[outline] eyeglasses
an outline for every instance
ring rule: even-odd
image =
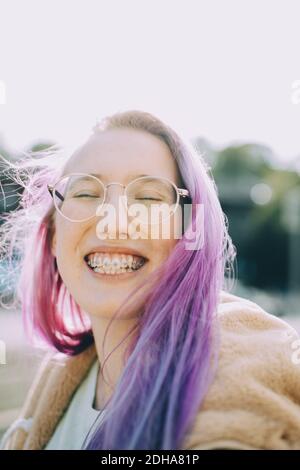
[[[53,185],[46,185],[53,199],[54,205],[57,211],[65,218],[73,222],[81,222],[89,220],[98,214],[100,209],[103,205],[106,198],[107,188],[113,184],[121,186],[124,189],[127,212],[131,212],[130,210],[134,204],[139,204],[141,209],[140,213],[136,218],[143,222],[149,223],[149,217],[155,205],[159,210],[164,204],[165,211],[162,220],[170,217],[172,213],[174,214],[179,204],[180,196],[184,197],[189,197],[189,192],[187,189],[179,188],[171,181],[167,178],[155,176],[144,176],[134,179],[125,186],[117,182],[112,182],[106,185],[96,176],[84,173],[71,173],[62,177]]]

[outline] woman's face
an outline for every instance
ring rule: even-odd
[[[149,234],[147,238],[132,239],[128,231],[129,224],[118,220],[114,239],[100,239],[96,230],[100,218],[96,216],[85,222],[73,222],[66,219],[56,212],[55,217],[55,228],[52,246],[52,252],[56,259],[60,275],[69,292],[84,311],[90,315],[111,317],[117,308],[121,306],[128,294],[167,258],[178,240],[173,236],[154,239]],[[78,172],[101,175],[102,183],[117,182],[125,185],[140,175],[149,175],[165,177],[181,187],[181,179],[174,159],[167,145],[155,136],[143,131],[128,129],[122,129],[110,130],[94,135],[71,156],[64,169],[63,174]],[[101,255],[99,245],[111,248],[117,247],[126,254],[127,250],[134,249],[147,260],[139,270],[113,276],[101,273],[96,273],[88,266],[85,256],[96,251]],[[124,194],[121,186],[113,185],[108,187],[105,202],[113,205],[118,214],[120,201],[119,196]],[[132,317],[136,316],[139,310],[138,305],[125,315]],[[120,259],[124,259],[120,253]]]

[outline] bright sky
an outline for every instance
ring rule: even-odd
[[[300,0],[225,0],[42,0],[0,0],[0,103],[0,138],[11,149],[21,149],[40,139],[53,139],[63,144],[79,142],[89,133],[96,120],[109,113],[129,108],[137,108],[156,113],[187,136],[202,135],[217,146],[240,140],[253,141],[271,146],[279,158],[287,162],[300,155],[300,105],[292,102],[292,84],[300,78]]]

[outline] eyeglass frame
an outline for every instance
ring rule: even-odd
[[[91,219],[97,215],[93,215],[85,219],[77,220],[71,219],[63,214],[57,207],[55,203],[54,194],[54,189],[57,184],[62,180],[67,177],[74,176],[88,176],[96,180],[103,186],[104,190],[104,194],[103,201],[101,207],[104,205],[106,199],[107,189],[110,185],[116,184],[122,186],[124,190],[123,194],[125,194],[127,202],[127,191],[129,186],[133,183],[140,180],[144,179],[155,178],[166,181],[172,185],[175,190],[177,195],[177,199],[175,204],[175,208],[173,214],[175,213],[178,207],[179,203],[180,196],[184,197],[191,197],[188,189],[182,188],[178,188],[176,184],[167,178],[159,176],[153,175],[139,177],[132,180],[126,185],[124,185],[118,182],[111,182],[105,185],[99,178],[93,175],[86,173],[76,172],[74,173],[69,173],[60,177],[53,185],[47,183],[47,188],[53,200],[54,206],[55,208],[63,217],[72,222],[85,222]],[[128,206],[126,201],[126,209],[128,214]]]

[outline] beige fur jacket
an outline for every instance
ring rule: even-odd
[[[300,449],[300,341],[298,333],[284,321],[266,312],[254,303],[247,300],[222,291],[218,311],[218,316],[220,321],[221,345],[217,373],[191,428],[184,441],[182,449],[196,450],[207,449],[274,449],[291,450]],[[52,435],[59,420],[68,406],[74,392],[87,373],[96,356],[96,347],[92,346],[87,350],[75,357],[66,357],[62,354],[46,356],[32,385],[18,420],[12,424],[5,437],[3,449],[43,449]]]

